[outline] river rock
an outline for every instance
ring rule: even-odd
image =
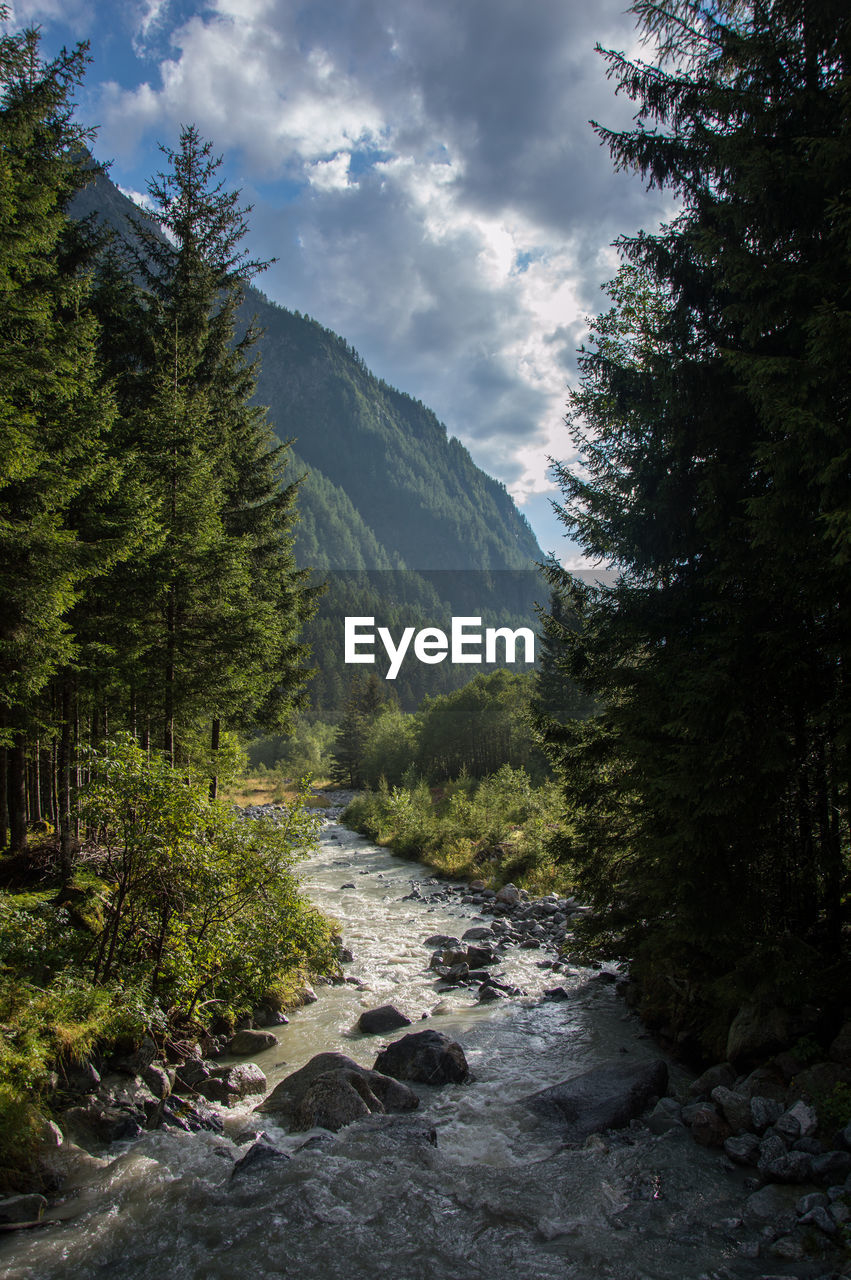
[[[829,1056],[831,1060],[843,1066],[851,1067],[851,1021],[847,1021],[843,1026],[831,1044],[829,1051]]]
[[[291,1157],[271,1143],[265,1133],[260,1133],[252,1144],[241,1158],[235,1162],[231,1172],[230,1182],[238,1181],[248,1174],[252,1174],[273,1164],[287,1163]]]
[[[61,1122],[64,1133],[85,1147],[90,1143],[108,1143],[127,1140],[140,1136],[145,1127],[147,1116],[140,1110],[132,1110],[105,1104],[100,1100],[94,1100],[87,1105],[71,1107],[61,1113]]]
[[[435,934],[424,940],[423,945],[428,947],[437,949],[450,948],[460,949],[460,940],[455,936],[443,934]]]
[[[663,1095],[667,1086],[668,1070],[664,1061],[657,1059],[648,1062],[628,1066],[619,1063],[592,1069],[562,1083],[540,1091],[523,1099],[523,1104],[538,1114],[561,1124],[567,1143],[579,1146],[591,1135],[606,1129],[622,1128],[645,1109],[652,1098]]]
[[[65,1066],[62,1072],[61,1087],[73,1093],[89,1094],[95,1091],[101,1081],[101,1075],[91,1061],[84,1061],[80,1063],[71,1063]]]
[[[768,1185],[749,1196],[745,1202],[742,1214],[743,1220],[749,1227],[761,1228],[769,1223],[777,1230],[792,1230],[797,1220],[796,1204],[798,1196],[793,1188],[774,1185]]]
[[[377,1056],[374,1066],[375,1070],[398,1080],[408,1080],[434,1085],[462,1082],[468,1078],[469,1070],[463,1050],[459,1044],[441,1032],[430,1029],[416,1033],[411,1033],[390,1045]]]
[[[323,1107],[330,1118],[350,1112],[362,1115],[374,1110],[399,1112],[415,1109],[419,1104],[418,1095],[397,1080],[362,1067],[342,1053],[328,1052],[316,1055],[304,1066],[281,1081],[255,1111],[279,1114],[292,1122],[297,1116],[300,1124],[312,1108],[317,1114]],[[374,1108],[366,1105],[367,1100],[359,1085],[350,1079],[353,1072],[365,1081],[367,1090],[378,1103]],[[321,1089],[304,1102],[314,1082],[326,1076],[336,1078],[333,1085],[326,1080]],[[347,1089],[355,1092],[365,1110],[351,1096]],[[334,1101],[335,1089],[342,1096],[338,1105]],[[325,1127],[339,1127],[315,1121]]]
[[[0,1199],[0,1223],[24,1223],[38,1221],[47,1205],[47,1199],[42,1194],[21,1194]]]
[[[478,998],[478,1003],[488,1003],[506,999],[508,998],[507,994],[502,990],[489,983],[484,983],[479,987]]]
[[[717,1109],[709,1103],[696,1103],[683,1108],[683,1121],[690,1129],[694,1140],[700,1145],[708,1147],[721,1147],[731,1135],[731,1127]]]
[[[172,1089],[174,1077],[162,1064],[155,1063],[148,1066],[142,1074],[142,1078],[145,1084],[156,1098],[163,1100],[169,1096]]]
[[[228,1053],[237,1056],[247,1056],[276,1046],[278,1042],[276,1036],[269,1031],[252,1029],[244,1029],[237,1032],[228,1043],[226,1048]]]
[[[492,964],[497,960],[497,955],[491,947],[477,946],[469,946],[466,951],[464,961],[471,970],[484,966]]]
[[[790,1016],[788,1011],[778,1006],[764,1005],[757,1002],[747,1002],[740,1007],[729,1028],[725,1057],[732,1062],[760,1059],[782,1048],[788,1043],[790,1032]]]
[[[129,1075],[140,1075],[158,1058],[158,1049],[153,1039],[146,1035],[138,1046],[129,1054],[116,1056],[113,1064],[115,1069]]]
[[[782,1103],[758,1095],[751,1098],[750,1104],[751,1114],[751,1127],[757,1134],[761,1134],[778,1120],[783,1112]]]
[[[746,1095],[734,1091],[724,1086],[719,1086],[712,1090],[711,1099],[718,1107],[734,1133],[741,1133],[747,1131],[751,1124],[751,1101]]]
[[[830,1185],[835,1184],[848,1178],[851,1174],[851,1152],[836,1150],[812,1157],[812,1168],[815,1179]]]
[[[485,926],[473,926],[465,931],[462,936],[462,941],[470,941],[493,940],[494,936],[494,931],[491,927]]]
[[[184,1062],[177,1068],[175,1087],[179,1089],[195,1089],[200,1082],[209,1078],[213,1069],[212,1064],[201,1059],[193,1057]]]
[[[746,1133],[728,1138],[723,1142],[723,1149],[728,1158],[737,1164],[748,1166],[756,1165],[760,1155],[760,1142],[756,1134]]]
[[[223,1133],[223,1122],[220,1116],[200,1100],[195,1100],[191,1103],[173,1095],[163,1102],[162,1118],[164,1124],[188,1132],[206,1132]]]
[[[507,906],[514,906],[519,905],[522,899],[520,890],[512,884],[508,883],[498,890],[496,894],[496,901]]]
[[[411,1020],[394,1006],[388,1004],[365,1012],[359,1017],[358,1026],[361,1031],[367,1034],[376,1034],[389,1032],[411,1024]]]
[[[791,1144],[801,1138],[811,1137],[816,1131],[818,1127],[818,1118],[814,1109],[802,1100],[799,1100],[776,1120],[774,1128]]]
[[[712,1066],[706,1070],[692,1082],[689,1088],[689,1093],[696,1097],[709,1097],[713,1089],[719,1086],[732,1088],[736,1078],[735,1070],[730,1063],[725,1062]]]
[[[294,1129],[303,1131],[316,1127],[324,1128],[335,1132],[362,1116],[384,1112],[384,1106],[371,1090],[367,1081],[359,1070],[339,1069],[321,1075],[313,1079],[307,1087],[293,1110],[292,1121]]]
[[[209,1078],[200,1083],[197,1091],[209,1100],[222,1103],[228,1106],[233,1105],[244,1097],[264,1093],[267,1087],[267,1079],[262,1070],[254,1063],[244,1063],[238,1065],[214,1070]]]

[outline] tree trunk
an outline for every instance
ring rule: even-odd
[[[3,747],[0,751],[0,850],[4,850],[7,846],[8,841],[9,821],[8,792],[8,752]]]
[[[27,806],[26,783],[26,742],[22,733],[17,736],[13,746],[9,752],[9,782],[8,791],[10,838],[10,849],[14,852],[27,852],[27,825],[26,818]]]
[[[58,823],[60,839],[60,862],[63,881],[69,881],[72,871],[72,855],[74,840],[74,832],[72,826],[71,797],[71,748],[72,742],[71,693],[70,682],[67,678],[63,681],[61,693],[61,726],[57,757],[58,787]]]
[[[218,778],[217,755],[220,747],[221,725],[220,718],[217,717],[212,720],[211,733],[212,773],[210,783],[210,800],[216,800],[218,792]]]

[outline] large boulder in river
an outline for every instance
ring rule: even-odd
[[[386,1033],[411,1024],[411,1020],[393,1005],[385,1005],[366,1011],[359,1017],[358,1026],[361,1031],[368,1034]]]
[[[406,1080],[435,1085],[462,1082],[468,1078],[469,1070],[463,1050],[460,1045],[444,1034],[434,1030],[427,1030],[408,1034],[390,1045],[379,1054],[374,1065],[375,1070],[398,1080]]]
[[[397,1080],[360,1066],[345,1055],[335,1052],[317,1054],[304,1066],[280,1082],[271,1093],[255,1110],[279,1115],[298,1128],[309,1128],[315,1125],[336,1130],[359,1116],[387,1111],[398,1112],[414,1109],[420,1104],[416,1094]]]
[[[264,1030],[252,1029],[244,1029],[237,1032],[227,1044],[227,1052],[235,1056],[247,1056],[276,1046],[278,1042],[276,1036],[272,1033]]]
[[[263,1071],[255,1063],[243,1063],[234,1066],[214,1069],[208,1078],[197,1084],[197,1092],[208,1099],[229,1106],[233,1105],[245,1097],[264,1093],[267,1086],[267,1080]]]
[[[658,1059],[634,1065],[615,1064],[592,1069],[564,1082],[540,1091],[523,1099],[523,1104],[544,1118],[558,1122],[568,1143],[579,1145],[592,1134],[607,1129],[622,1128],[645,1109],[652,1098],[662,1096],[667,1088],[668,1070],[664,1061]]]

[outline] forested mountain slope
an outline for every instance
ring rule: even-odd
[[[542,557],[532,530],[501,483],[486,475],[426,406],[376,378],[346,341],[308,317],[286,310],[249,286],[240,314],[245,325],[255,316],[263,332],[257,346],[261,359],[256,401],[268,406],[270,424],[281,439],[294,440],[293,476],[309,472],[300,496],[302,519],[296,542],[297,559],[304,565],[335,569],[527,569]],[[73,211],[78,216],[92,214],[126,234],[130,218],[141,211],[106,178],[100,175],[77,198]]]

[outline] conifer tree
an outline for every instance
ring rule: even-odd
[[[565,517],[587,552],[622,570],[615,588],[585,588],[551,566],[550,578],[578,610],[581,625],[564,632],[570,673],[603,708],[591,723],[550,730],[549,747],[575,806],[574,836],[568,843],[613,951],[630,956],[661,1016],[696,1026],[709,1020],[699,1001],[715,1001],[715,1035],[724,1018],[706,975],[727,973],[726,1001],[778,974],[763,958],[790,949],[836,961],[842,948],[848,836],[848,641],[838,622],[847,610],[847,406],[851,401],[844,340],[851,269],[847,243],[849,144],[847,101],[851,22],[845,5],[774,0],[708,8],[692,0],[633,6],[662,52],[658,64],[644,66],[609,53],[610,72],[640,106],[639,126],[620,135],[601,130],[618,164],[678,193],[684,210],[671,227],[621,243],[625,265],[613,287],[613,310],[598,320],[594,347],[582,355],[583,383],[571,402],[573,427],[587,470],[560,469]]]
[[[9,754],[8,796],[12,846],[21,850],[27,844],[25,799],[28,738],[37,738],[44,723],[40,699],[54,673],[73,656],[74,640],[67,618],[86,577],[102,569],[96,545],[88,545],[75,528],[71,509],[98,485],[104,460],[104,440],[114,410],[96,364],[96,325],[89,309],[85,235],[66,218],[67,202],[85,180],[82,148],[89,135],[72,120],[73,93],[88,61],[85,44],[46,63],[40,57],[37,31],[0,36],[0,459],[0,690],[3,744]],[[0,17],[8,18],[8,8],[0,5]]]

